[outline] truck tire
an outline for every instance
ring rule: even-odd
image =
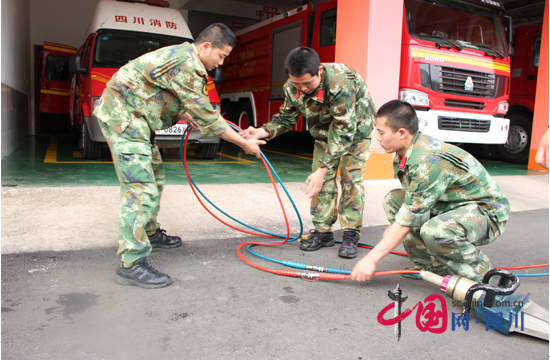
[[[218,151],[219,143],[207,143],[205,144],[201,144],[197,147],[194,150],[195,156],[197,159],[206,160],[213,160],[216,155]]]
[[[236,124],[242,129],[244,130],[253,125],[254,124],[254,120],[253,113],[251,105],[249,101],[246,101],[240,104],[237,114]]]
[[[93,141],[91,139],[85,122],[83,122],[82,129],[81,146],[82,144],[82,155],[83,159],[92,160],[96,160],[101,157],[102,143]]]
[[[526,164],[529,158],[532,124],[532,117],[525,113],[520,112],[508,113],[508,117],[510,120],[510,125],[508,139],[505,144],[497,146],[497,151],[503,161],[508,162]]]

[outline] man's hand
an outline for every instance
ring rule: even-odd
[[[307,178],[306,183],[306,188],[305,194],[306,196],[311,190],[311,194],[309,196],[310,199],[317,195],[321,190],[324,182],[324,178],[328,171],[328,168],[320,168],[313,173]]]
[[[257,140],[265,138],[269,136],[269,133],[262,128],[255,128],[251,126],[247,129],[246,129],[239,133],[240,136],[247,140]]]
[[[253,139],[247,140],[243,139],[238,133],[231,128],[228,128],[226,131],[218,135],[221,138],[225,140],[233,143],[237,145],[243,149],[247,155],[255,155],[259,159],[261,159],[260,146],[265,144],[266,142],[262,140]]]
[[[367,280],[371,280],[376,268],[376,264],[368,255],[360,260],[354,267],[352,271],[351,279],[355,281],[360,281],[362,282]]]
[[[540,141],[539,147],[537,151],[535,161],[540,165],[545,168],[549,168],[549,131],[548,129],[542,137]]]
[[[187,113],[186,111],[180,120],[182,120],[189,125],[190,125],[193,130],[194,130],[198,129],[199,125],[194,120],[188,111]]]
[[[259,145],[264,145],[267,143],[266,142],[262,140],[258,140],[252,139],[254,140],[247,140],[241,147],[245,152],[248,155],[254,155],[259,159],[263,158],[261,156],[260,149]]]
[[[386,228],[382,240],[362,259],[354,266],[351,276],[351,279],[357,281],[365,281],[371,279],[375,271],[377,263],[399,245],[411,230],[412,228],[400,225],[396,222]]]

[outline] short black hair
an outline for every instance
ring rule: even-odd
[[[318,54],[312,49],[308,47],[299,47],[290,51],[285,60],[285,70],[287,75],[291,75],[296,77],[300,77],[309,72],[312,76],[317,76],[319,71],[320,62],[320,58]]]
[[[206,28],[196,37],[195,42],[197,44],[201,44],[205,42],[210,42],[213,48],[223,49],[223,47],[227,45],[233,48],[235,47],[237,42],[236,38],[234,34],[225,24],[221,23],[215,23],[210,25]]]
[[[377,118],[386,117],[386,125],[390,127],[393,132],[397,132],[400,128],[405,128],[409,133],[415,135],[418,131],[418,119],[415,110],[408,102],[401,100],[391,100],[380,107],[377,112],[376,116]]]

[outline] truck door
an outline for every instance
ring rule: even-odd
[[[77,52],[77,49],[73,47],[54,43],[44,42],[41,85],[39,104],[39,112],[58,114],[68,114],[70,106],[70,97],[71,75],[69,71],[69,56]]]
[[[270,100],[283,102],[284,98],[283,86],[288,79],[288,77],[284,69],[284,62],[289,52],[295,48],[301,46],[302,30],[302,21],[298,21],[277,29],[272,32],[272,48],[271,71],[270,94]]]
[[[525,80],[524,84],[523,93],[524,94],[535,96],[536,92],[537,75],[538,71],[540,53],[541,41],[541,32],[533,34],[531,38],[532,47],[527,49],[527,51],[530,51],[529,62],[524,65],[525,76]]]
[[[71,129],[74,129],[77,119],[75,115],[75,111],[78,107],[77,102],[80,92],[80,86],[81,82],[79,76],[80,75],[73,75],[71,82],[71,98],[69,102],[69,114]],[[78,52],[78,53],[82,59],[84,47],[81,47]]]
[[[92,70],[91,65],[91,58],[92,50],[95,38],[95,34],[91,34],[86,41],[80,50],[81,66],[88,69],[88,74],[78,74],[74,76],[75,80],[73,96],[73,106],[71,110],[72,122],[77,132],[80,133],[82,126],[82,116],[91,116],[89,113],[83,114],[83,110],[88,99],[91,95],[91,74]]]
[[[312,43],[311,47],[318,53],[321,59],[321,62],[334,62],[335,60],[336,21],[337,14],[336,3],[321,3],[317,8]]]

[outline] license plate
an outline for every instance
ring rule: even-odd
[[[177,124],[167,129],[159,130],[154,131],[156,134],[169,135],[183,135],[188,125],[186,124]]]

